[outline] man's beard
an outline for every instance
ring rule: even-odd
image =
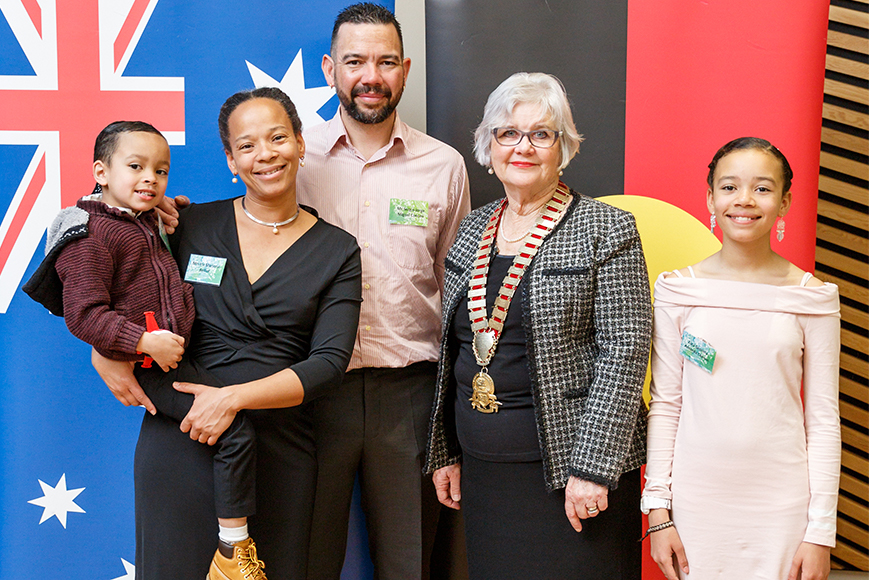
[[[394,101],[392,93],[388,87],[355,87],[351,92],[350,98],[344,91],[336,91],[339,99],[346,112],[355,120],[364,124],[378,124],[386,120],[393,113],[401,98],[404,86],[399,91]],[[366,93],[372,93],[381,95],[386,97],[386,103],[378,109],[364,111],[358,106],[354,100],[355,96]]]

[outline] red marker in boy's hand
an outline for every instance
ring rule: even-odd
[[[144,313],[146,321],[146,332],[152,332],[160,329],[159,328],[154,315],[155,313],[152,311],[147,311]],[[146,355],[143,362],[142,367],[145,368],[151,368],[152,363],[153,359],[149,356]]]
[[[152,310],[145,313],[146,323],[146,333],[144,333],[137,346],[137,352],[147,352],[152,356],[146,355],[142,364],[142,368],[151,368],[152,361],[156,359],[159,366],[165,371],[177,367],[176,363],[181,360],[184,349],[184,339],[170,331],[159,329]]]

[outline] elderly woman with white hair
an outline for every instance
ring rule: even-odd
[[[475,158],[502,182],[506,197],[473,211],[463,222],[445,262],[441,354],[426,461],[442,504],[463,511],[471,580],[640,579],[642,523],[636,509],[640,496],[639,469],[645,458],[646,413],[642,392],[650,345],[651,311],[647,271],[640,241],[632,215],[571,190],[558,178],[581,144],[563,85],[555,76],[539,73],[516,73],[491,93],[475,137]]]

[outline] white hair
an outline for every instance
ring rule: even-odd
[[[576,129],[564,86],[558,78],[550,74],[518,72],[507,78],[489,95],[484,111],[483,119],[474,134],[474,155],[478,163],[484,166],[491,166],[491,156],[492,130],[497,127],[509,125],[516,105],[534,103],[540,106],[542,118],[553,124],[555,130],[562,132],[559,141],[561,152],[559,169],[565,168],[578,150],[582,137]]]

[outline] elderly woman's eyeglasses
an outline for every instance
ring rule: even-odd
[[[534,147],[547,148],[552,147],[561,135],[563,131],[557,131],[546,129],[538,129],[531,131],[522,131],[514,128],[498,127],[492,130],[493,135],[497,143],[503,146],[509,147],[516,146],[521,142],[524,137],[528,137],[529,141]]]

